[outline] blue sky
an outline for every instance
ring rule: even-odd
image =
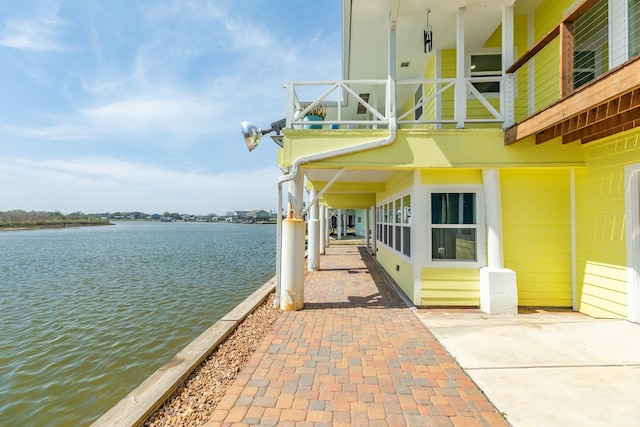
[[[0,211],[15,209],[89,213],[122,211],[206,213],[223,214],[229,210],[276,209],[277,146],[266,136],[258,149],[249,154],[242,138],[239,122],[249,120],[262,128],[285,116],[286,92],[282,85],[290,81],[339,79],[341,75],[341,0],[265,0],[102,0],[20,0],[0,0]]]

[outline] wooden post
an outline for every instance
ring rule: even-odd
[[[560,35],[560,84],[559,93],[561,99],[573,93],[574,49],[573,22],[566,22],[561,23],[559,31]]]

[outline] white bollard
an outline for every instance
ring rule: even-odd
[[[287,311],[294,311],[302,309],[304,305],[304,268],[305,224],[304,220],[293,218],[290,216],[282,221],[281,284],[280,309]]]

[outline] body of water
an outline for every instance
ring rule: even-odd
[[[0,233],[0,425],[67,426],[88,425],[99,417],[196,337],[238,304],[275,274],[276,227],[271,225],[196,223],[119,222],[112,226],[5,232]]]

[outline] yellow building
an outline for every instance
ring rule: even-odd
[[[365,209],[368,227],[367,246],[410,299],[418,306],[479,306],[487,312],[514,312],[518,306],[570,307],[590,315],[640,320],[640,64],[640,0],[540,0],[498,1],[344,0],[343,5],[343,80],[327,82],[290,82],[279,164],[288,171],[279,184],[288,183],[294,216],[302,215],[303,176],[312,199],[318,197],[320,208],[304,212],[321,232],[308,243],[313,268],[319,268],[314,251],[326,246],[326,212],[330,209]],[[327,115],[311,129],[305,115],[319,105]]]

